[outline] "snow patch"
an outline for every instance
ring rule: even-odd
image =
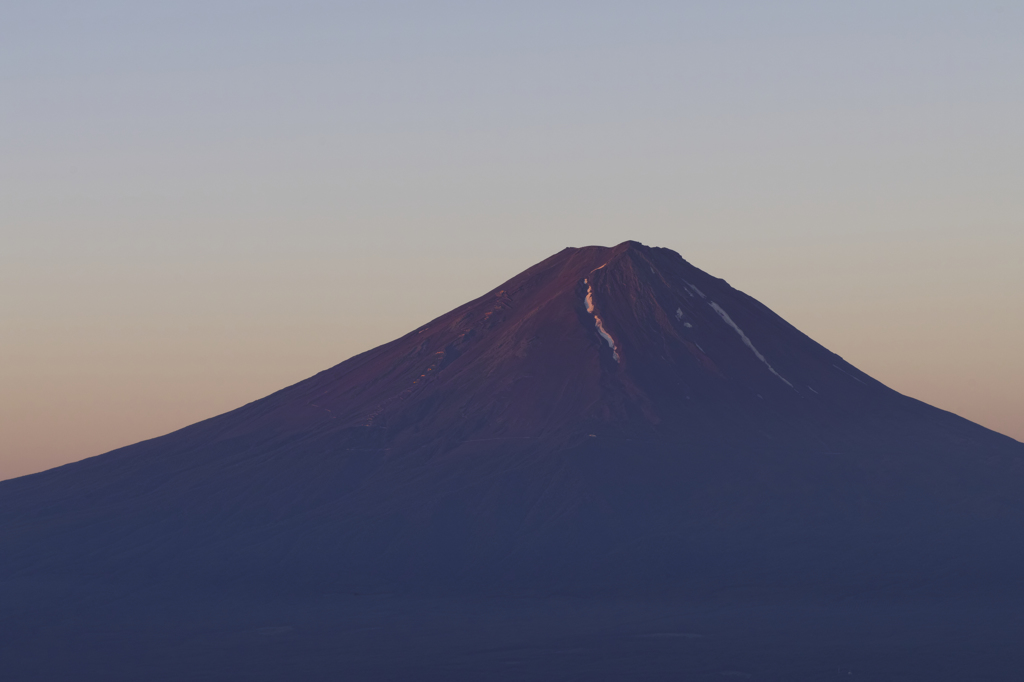
[[[605,340],[612,351],[613,358],[617,363],[621,361],[618,352],[617,345],[612,336],[605,330],[601,317],[597,314],[594,302],[592,286],[588,285],[587,293],[585,299],[585,304],[587,312],[593,316],[595,321],[595,325],[601,337]]]
[[[751,341],[742,330],[731,318],[726,311],[713,301],[709,301],[709,305],[714,309],[725,322],[737,332],[743,342],[770,371],[782,381],[792,388],[792,384],[775,370],[766,359],[756,348]]]
[[[678,306],[675,315],[676,321],[681,321],[684,316],[683,311]],[[691,328],[694,326],[689,322],[683,322],[683,326],[687,328]]]

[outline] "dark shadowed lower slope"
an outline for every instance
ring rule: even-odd
[[[810,339],[761,304],[668,251],[628,242],[612,248],[565,249],[483,296],[397,339],[256,402],[168,435],[50,471],[0,483],[0,585],[12,605],[5,626],[11,633],[30,620],[41,633],[56,622],[107,623],[116,649],[125,622],[145,622],[170,599],[193,610],[164,619],[159,641],[198,631],[189,624],[217,614],[229,632],[250,613],[294,615],[295,603],[325,633],[340,622],[358,630],[360,606],[328,606],[342,595],[392,595],[390,628],[431,599],[580,599],[603,603],[703,603],[702,618],[732,604],[758,604],[757,619],[792,618],[793,643],[820,626],[821,603],[841,604],[875,627],[867,613],[901,613],[919,626],[939,613],[995,613],[986,606],[1024,598],[1024,445],[894,392]],[[356,648],[326,653],[315,645],[328,679],[341,663],[378,671]],[[459,621],[463,629],[512,617],[506,605]],[[662,654],[649,679],[684,669],[674,654]],[[948,646],[949,633],[915,638],[917,650]],[[987,658],[998,674],[1009,650],[998,646]],[[883,646],[879,665],[911,665]],[[179,648],[140,654],[142,666]],[[604,635],[569,629],[590,646]],[[1005,634],[1008,622],[1002,614],[989,620]],[[494,657],[477,660],[492,677]],[[272,653],[261,671],[275,678]]]

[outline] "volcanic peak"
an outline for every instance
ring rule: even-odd
[[[646,431],[658,424],[691,424],[696,431],[708,428],[700,414],[709,411],[734,416],[767,409],[806,412],[810,398],[820,403],[880,386],[784,322],[762,305],[685,261],[677,252],[628,241],[613,247],[566,248],[476,299],[394,341],[360,355],[250,406],[263,419],[282,419],[287,430],[313,427],[329,431],[345,430],[368,444],[444,442],[446,448],[469,439],[567,437],[608,430]]]
[[[529,611],[539,595],[570,610],[596,653],[621,640],[636,670],[610,675],[596,667],[588,679],[679,678],[680,650],[675,640],[662,668],[648,666],[647,653],[668,627],[689,633],[697,617],[713,632],[785,629],[800,612],[810,619],[771,679],[812,679],[831,667],[817,663],[794,675],[793,661],[845,612],[827,656],[862,641],[881,662],[911,650],[899,668],[916,671],[927,657],[942,674],[951,649],[982,651],[956,674],[921,679],[976,679],[990,652],[1004,647],[1006,665],[984,679],[1012,679],[1021,666],[1015,636],[1024,588],[1024,445],[891,391],[809,339],[763,305],[667,251],[627,242],[612,248],[565,249],[489,292],[410,333],[256,402],[173,433],[36,475],[0,482],[0,655],[10,679],[111,679],[111,659],[122,679],[218,679],[250,669],[260,679],[290,679],[309,662],[336,661],[327,680],[353,669],[352,658],[391,660],[396,640],[422,622],[421,658],[388,674],[354,674],[369,679],[405,679],[411,671],[438,670],[438,679],[509,678],[507,650],[484,640],[499,632],[558,663],[558,673],[533,679],[563,679],[572,662],[550,653],[574,645],[548,610]],[[210,640],[207,657],[231,673],[179,672],[167,663],[201,658],[192,643]],[[743,653],[741,641],[716,645],[728,659],[756,660],[772,641]],[[490,651],[501,657],[497,672],[477,673],[464,665]],[[467,658],[437,654],[439,621]],[[897,622],[913,635],[879,648],[878,632]],[[254,623],[298,625],[287,638],[268,638]],[[154,641],[188,643],[167,650],[140,647],[140,632]],[[38,672],[49,659],[67,661],[58,676]],[[691,679],[714,672],[703,653]],[[539,631],[532,644],[505,626]],[[928,632],[953,633],[926,650]],[[669,605],[655,614],[638,618],[650,604]],[[977,603],[967,618],[953,605]],[[69,643],[55,658],[49,642]],[[262,674],[269,659],[281,674]],[[722,626],[727,611],[737,626]],[[91,660],[96,674],[80,674]]]

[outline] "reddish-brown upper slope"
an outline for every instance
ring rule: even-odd
[[[627,242],[614,247],[567,248],[474,300],[393,341],[219,419],[224,438],[273,423],[284,432],[341,431],[367,443],[398,447],[436,440],[450,447],[464,440],[490,438],[580,438],[598,432],[686,431],[714,438],[714,429],[771,431],[773,424],[788,430],[798,421],[816,429],[847,421],[852,413],[880,408],[914,410],[918,405],[892,392],[799,332],[760,303],[684,261],[676,252]]]

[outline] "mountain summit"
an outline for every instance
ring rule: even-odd
[[[626,242],[616,247],[566,248],[484,295],[399,338],[253,403],[165,436],[45,472],[0,483],[0,585],[12,604],[4,631],[16,642],[26,617],[47,628],[53,619],[132,618],[172,594],[183,603],[203,603],[212,593],[254,604],[313,603],[332,594],[384,594],[415,598],[562,595],[567,598],[727,600],[888,600],[908,594],[969,604],[1024,597],[1024,445],[895,392],[821,346],[752,298],[690,264],[673,251]]]

